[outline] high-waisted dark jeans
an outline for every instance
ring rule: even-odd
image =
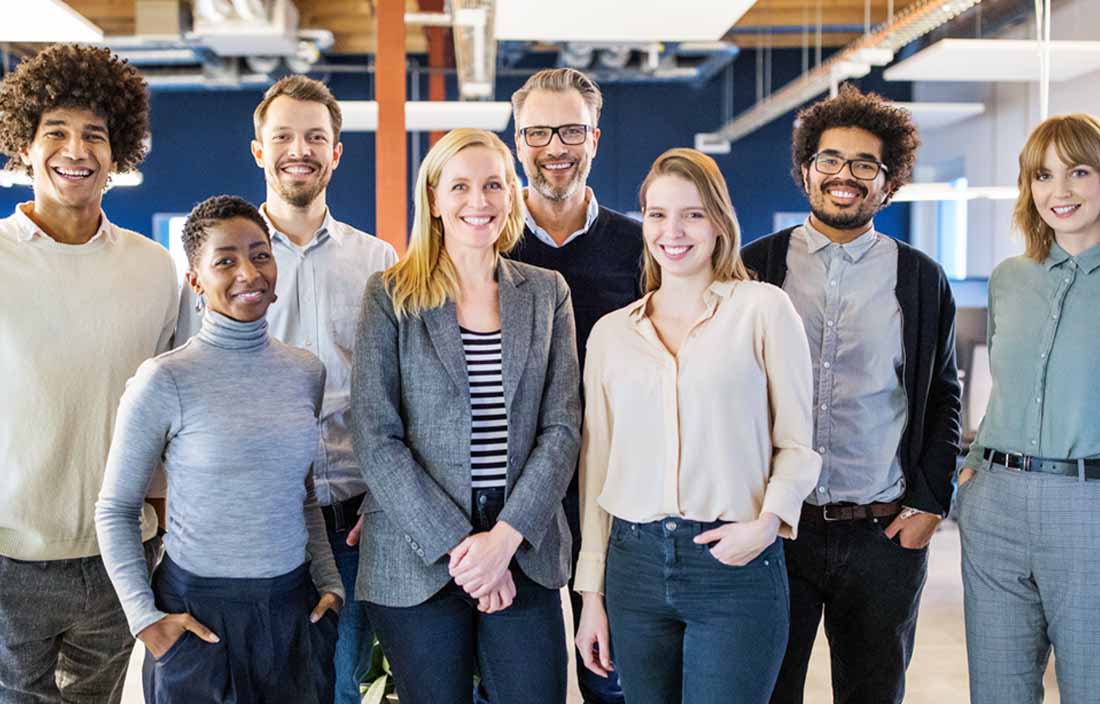
[[[719,526],[723,522],[703,523],[672,518],[640,525],[615,518],[610,538],[606,575],[606,603],[615,650],[614,660],[628,704],[765,704],[768,700],[781,664],[789,628],[789,596],[781,541],[776,541],[746,566],[732,567],[718,561],[707,546],[691,542],[696,535]]]
[[[458,704],[471,701],[474,670],[478,670],[490,700],[495,704],[563,704],[566,694],[567,649],[565,644],[563,614],[558,590],[548,589],[527,578],[514,560],[510,567],[518,594],[509,608],[489,615],[478,612],[476,602],[452,581],[425,602],[412,607],[388,607],[368,602],[368,615],[393,670],[401,704]],[[504,504],[504,489],[474,489],[472,519],[475,532],[491,530]]]

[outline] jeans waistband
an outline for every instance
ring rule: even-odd
[[[226,578],[202,577],[188,571],[181,567],[166,554],[156,571],[155,580],[178,596],[199,596],[230,599],[241,601],[261,600],[273,596],[295,591],[307,584],[310,578],[309,562],[305,562],[297,568],[285,574],[267,578]]]
[[[613,530],[616,526],[621,530],[636,532],[657,537],[693,537],[699,534],[731,522],[721,520],[705,522],[691,520],[678,517],[668,517],[654,521],[638,523],[615,517],[613,521]]]

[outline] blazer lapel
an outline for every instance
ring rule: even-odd
[[[502,332],[502,373],[506,407],[511,415],[511,404],[526,365],[533,329],[533,298],[524,287],[525,277],[506,259],[501,259],[499,266],[498,283]]]
[[[469,396],[469,385],[461,337],[458,327],[454,301],[449,301],[440,307],[424,311],[421,315],[424,321],[433,345],[444,367],[463,396]]]

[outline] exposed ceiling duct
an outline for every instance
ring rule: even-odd
[[[496,75],[497,43],[494,31],[496,7],[495,0],[447,0],[444,12],[406,12],[405,19],[407,25],[434,26],[449,26],[452,30],[460,99],[466,100],[485,100],[492,99]]]
[[[884,24],[834,55],[817,67],[803,74],[724,125],[710,137],[734,142],[831,89],[835,90],[837,85],[844,80],[861,77],[870,72],[872,66],[883,66],[891,61],[896,51],[974,6],[983,0],[919,0],[895,15],[892,21]]]

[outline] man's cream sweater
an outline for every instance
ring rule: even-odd
[[[25,215],[26,203],[0,222],[0,556],[21,560],[45,561],[99,555],[93,509],[100,489],[119,402],[126,382],[144,360],[168,349],[178,310],[178,284],[167,249],[146,238],[113,225],[103,215],[98,233],[84,245],[62,245],[45,234]],[[155,534],[155,515],[147,504],[142,517],[143,540]]]

